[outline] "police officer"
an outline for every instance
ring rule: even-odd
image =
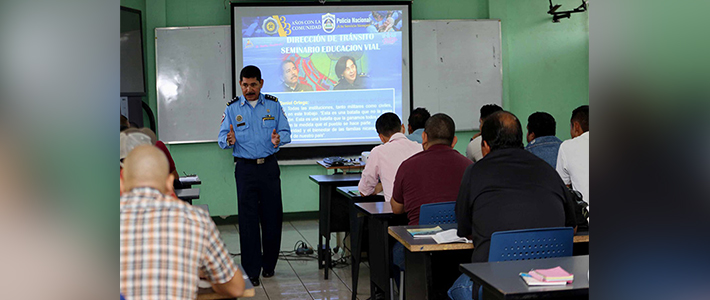
[[[279,167],[274,156],[281,146],[290,142],[290,128],[284,112],[276,97],[259,93],[263,85],[260,70],[254,66],[246,66],[241,71],[239,81],[243,96],[238,97],[228,103],[222,118],[218,140],[219,146],[223,149],[231,149],[236,162],[235,171],[238,199],[240,241],[242,264],[253,285],[259,286],[259,272],[263,271],[262,276],[266,278],[273,276],[280,249],[282,228],[283,209],[282,205]]]

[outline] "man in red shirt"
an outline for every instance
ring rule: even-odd
[[[453,148],[457,141],[454,122],[448,115],[440,113],[431,117],[427,120],[423,134],[423,151],[412,156],[403,162],[398,169],[395,178],[391,204],[393,212],[397,214],[407,213],[410,225],[418,225],[420,205],[432,203],[456,201],[462,177],[466,167],[473,163]]]
[[[453,149],[457,141],[454,121],[446,114],[440,113],[432,116],[426,121],[424,130],[422,134],[424,151],[417,153],[403,162],[398,169],[395,177],[393,193],[390,203],[395,214],[401,214],[406,212],[409,220],[409,225],[419,225],[420,205],[432,203],[456,201],[459,191],[461,180],[466,169],[473,162]],[[393,263],[404,271],[404,249],[402,243],[395,243],[393,250]]]

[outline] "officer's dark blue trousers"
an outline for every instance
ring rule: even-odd
[[[258,164],[253,160],[237,159],[235,170],[238,200],[238,214],[241,254],[241,263],[249,277],[258,278],[262,269],[268,272],[272,272],[276,265],[279,254],[281,241],[283,212],[280,181],[280,171],[275,156],[269,156],[263,164]]]

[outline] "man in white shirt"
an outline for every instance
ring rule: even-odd
[[[364,196],[372,195],[384,190],[385,201],[390,201],[392,196],[394,179],[398,168],[402,162],[411,156],[423,150],[422,145],[416,142],[409,140],[404,134],[404,127],[399,118],[396,114],[390,112],[382,115],[376,121],[376,129],[383,144],[373,148],[367,160],[366,166],[362,173],[361,179],[358,185],[359,192]]]
[[[556,169],[565,184],[578,191],[582,194],[584,200],[589,204],[590,197],[589,192],[589,105],[584,105],[575,109],[572,114],[571,121],[571,132],[572,139],[564,141],[561,145],[558,154]]]
[[[480,132],[474,136],[468,145],[466,151],[466,157],[474,162],[474,163],[483,158],[481,147],[482,143],[482,138]],[[487,117],[494,113],[498,111],[504,110],[499,106],[495,104],[486,104],[480,108],[479,129],[481,128],[483,123]]]

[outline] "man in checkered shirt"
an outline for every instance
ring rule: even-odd
[[[245,284],[240,270],[236,267],[219,236],[216,226],[206,212],[167,195],[172,192],[173,178],[169,171],[167,158],[159,149],[151,145],[141,145],[132,150],[124,161],[120,183],[121,195],[120,204],[120,292],[127,299],[196,299],[200,273],[210,281],[215,292],[231,297],[240,297],[244,291]]]

